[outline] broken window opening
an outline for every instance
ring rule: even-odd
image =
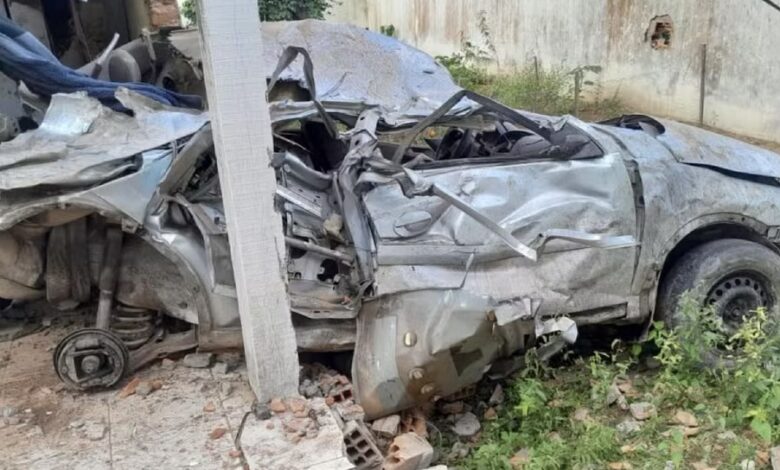
[[[652,19],[645,35],[645,41],[649,41],[652,49],[666,49],[670,47],[673,33],[673,23],[671,17],[668,15],[660,15],[662,16],[657,16]]]

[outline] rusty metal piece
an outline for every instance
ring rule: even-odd
[[[120,381],[129,370],[130,364],[129,354],[121,339],[109,331],[93,328],[77,330],[61,340],[54,352],[53,357],[55,370],[59,378],[70,388],[80,390],[87,390],[93,388],[111,387]]]

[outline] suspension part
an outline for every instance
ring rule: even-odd
[[[151,340],[157,334],[159,322],[159,317],[158,313],[147,309],[118,304],[115,308],[113,314],[110,328],[123,342],[130,350],[136,349]]]

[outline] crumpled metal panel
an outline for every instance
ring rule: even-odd
[[[780,226],[780,212],[777,208],[777,202],[780,198],[780,187],[762,180],[753,181],[747,178],[730,177],[718,170],[721,164],[729,166],[731,171],[749,173],[767,170],[766,176],[772,176],[776,170],[768,167],[775,164],[768,158],[780,159],[777,154],[762,151],[756,169],[752,169],[753,147],[716,134],[706,133],[710,146],[732,149],[737,153],[725,160],[706,155],[696,160],[718,162],[718,164],[688,164],[689,157],[682,157],[685,164],[655,137],[641,131],[598,125],[592,125],[595,136],[605,134],[621,143],[626,158],[635,161],[641,176],[644,217],[641,249],[632,290],[635,295],[646,289],[653,293],[657,285],[658,275],[668,253],[682,237],[694,230],[708,225],[724,223],[754,228],[762,236],[761,227]],[[668,130],[678,127],[676,123],[663,121]],[[721,146],[717,141],[725,138],[726,143]],[[763,157],[767,166],[760,168]]]
[[[452,80],[447,70],[428,55],[396,39],[352,25],[312,20],[295,22],[268,22],[262,24],[264,36],[264,59],[270,73],[274,68],[283,49],[289,46],[300,46],[306,48],[312,57],[319,98],[323,102],[354,102],[380,106],[383,110],[383,118],[390,123],[395,116],[428,115],[460,89]],[[282,80],[295,81],[305,85],[301,59],[280,75]]]
[[[637,246],[614,249],[589,248],[566,241],[553,240],[546,244],[537,262],[520,257],[500,241],[490,231],[436,197],[405,198],[397,184],[377,186],[363,197],[379,240],[377,246],[378,267],[375,273],[378,295],[383,296],[424,289],[452,289],[460,287],[501,300],[522,297],[542,299],[542,314],[571,313],[626,303],[626,296],[630,289]],[[589,160],[517,163],[501,166],[465,166],[442,170],[418,171],[427,178],[463,196],[469,203],[508,230],[521,241],[531,243],[547,230],[562,228],[615,236],[636,235],[636,217],[631,183],[621,158],[618,154],[608,154],[603,157]],[[411,220],[423,221],[405,225],[399,231],[399,226]]]
[[[11,141],[0,144],[0,190],[6,191],[37,187],[83,187],[107,181],[141,165],[139,154],[144,151],[165,145],[195,132],[208,121],[206,113],[188,111],[159,104],[125,89],[117,91],[117,99],[134,113],[133,117],[104,108],[97,100],[80,93],[54,96],[42,124],[38,129],[21,134]]]
[[[448,71],[429,55],[396,39],[352,25],[314,20],[289,22],[263,22],[263,59],[267,79],[271,76],[284,50],[289,46],[304,47],[312,58],[318,98],[327,111],[356,116],[368,106],[380,107],[384,123],[393,126],[413,122],[415,117],[426,117],[460,89],[453,81]],[[271,104],[271,117],[274,122],[298,119],[318,112],[312,103],[305,101],[279,101]],[[199,33],[196,29],[172,33],[170,42],[185,56],[196,62],[200,61]],[[303,60],[299,58],[279,76],[281,81],[295,82],[305,89],[306,83],[303,67]],[[452,114],[462,113],[472,109],[473,103],[463,102]]]
[[[689,125],[667,120],[659,121],[665,126],[666,132],[656,137],[658,141],[665,145],[678,161],[689,164],[708,166],[743,174],[780,178],[780,155],[774,152],[722,135]]]
[[[501,166],[487,165],[466,165],[445,170],[424,170],[416,173],[462,197],[469,204],[510,232],[514,237],[527,244],[532,242],[546,230],[566,228],[596,234],[633,235],[636,230],[631,185],[619,154],[611,154],[600,158],[570,161],[518,162]],[[378,261],[380,265],[423,264],[463,264],[470,254],[476,252],[479,257],[509,257],[513,255],[495,234],[439,197],[423,196],[410,199],[404,196],[398,184],[385,184],[377,187],[366,194],[364,200],[379,240]],[[553,240],[544,249],[550,252],[576,247],[569,242]],[[402,245],[414,251],[404,259],[404,249],[397,246]]]

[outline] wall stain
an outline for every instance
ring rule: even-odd
[[[619,47],[622,41],[624,32],[627,28],[631,16],[632,0],[606,0],[607,11],[605,19],[606,25],[605,29],[607,33],[606,44],[607,50],[606,57],[610,58],[613,47]]]

